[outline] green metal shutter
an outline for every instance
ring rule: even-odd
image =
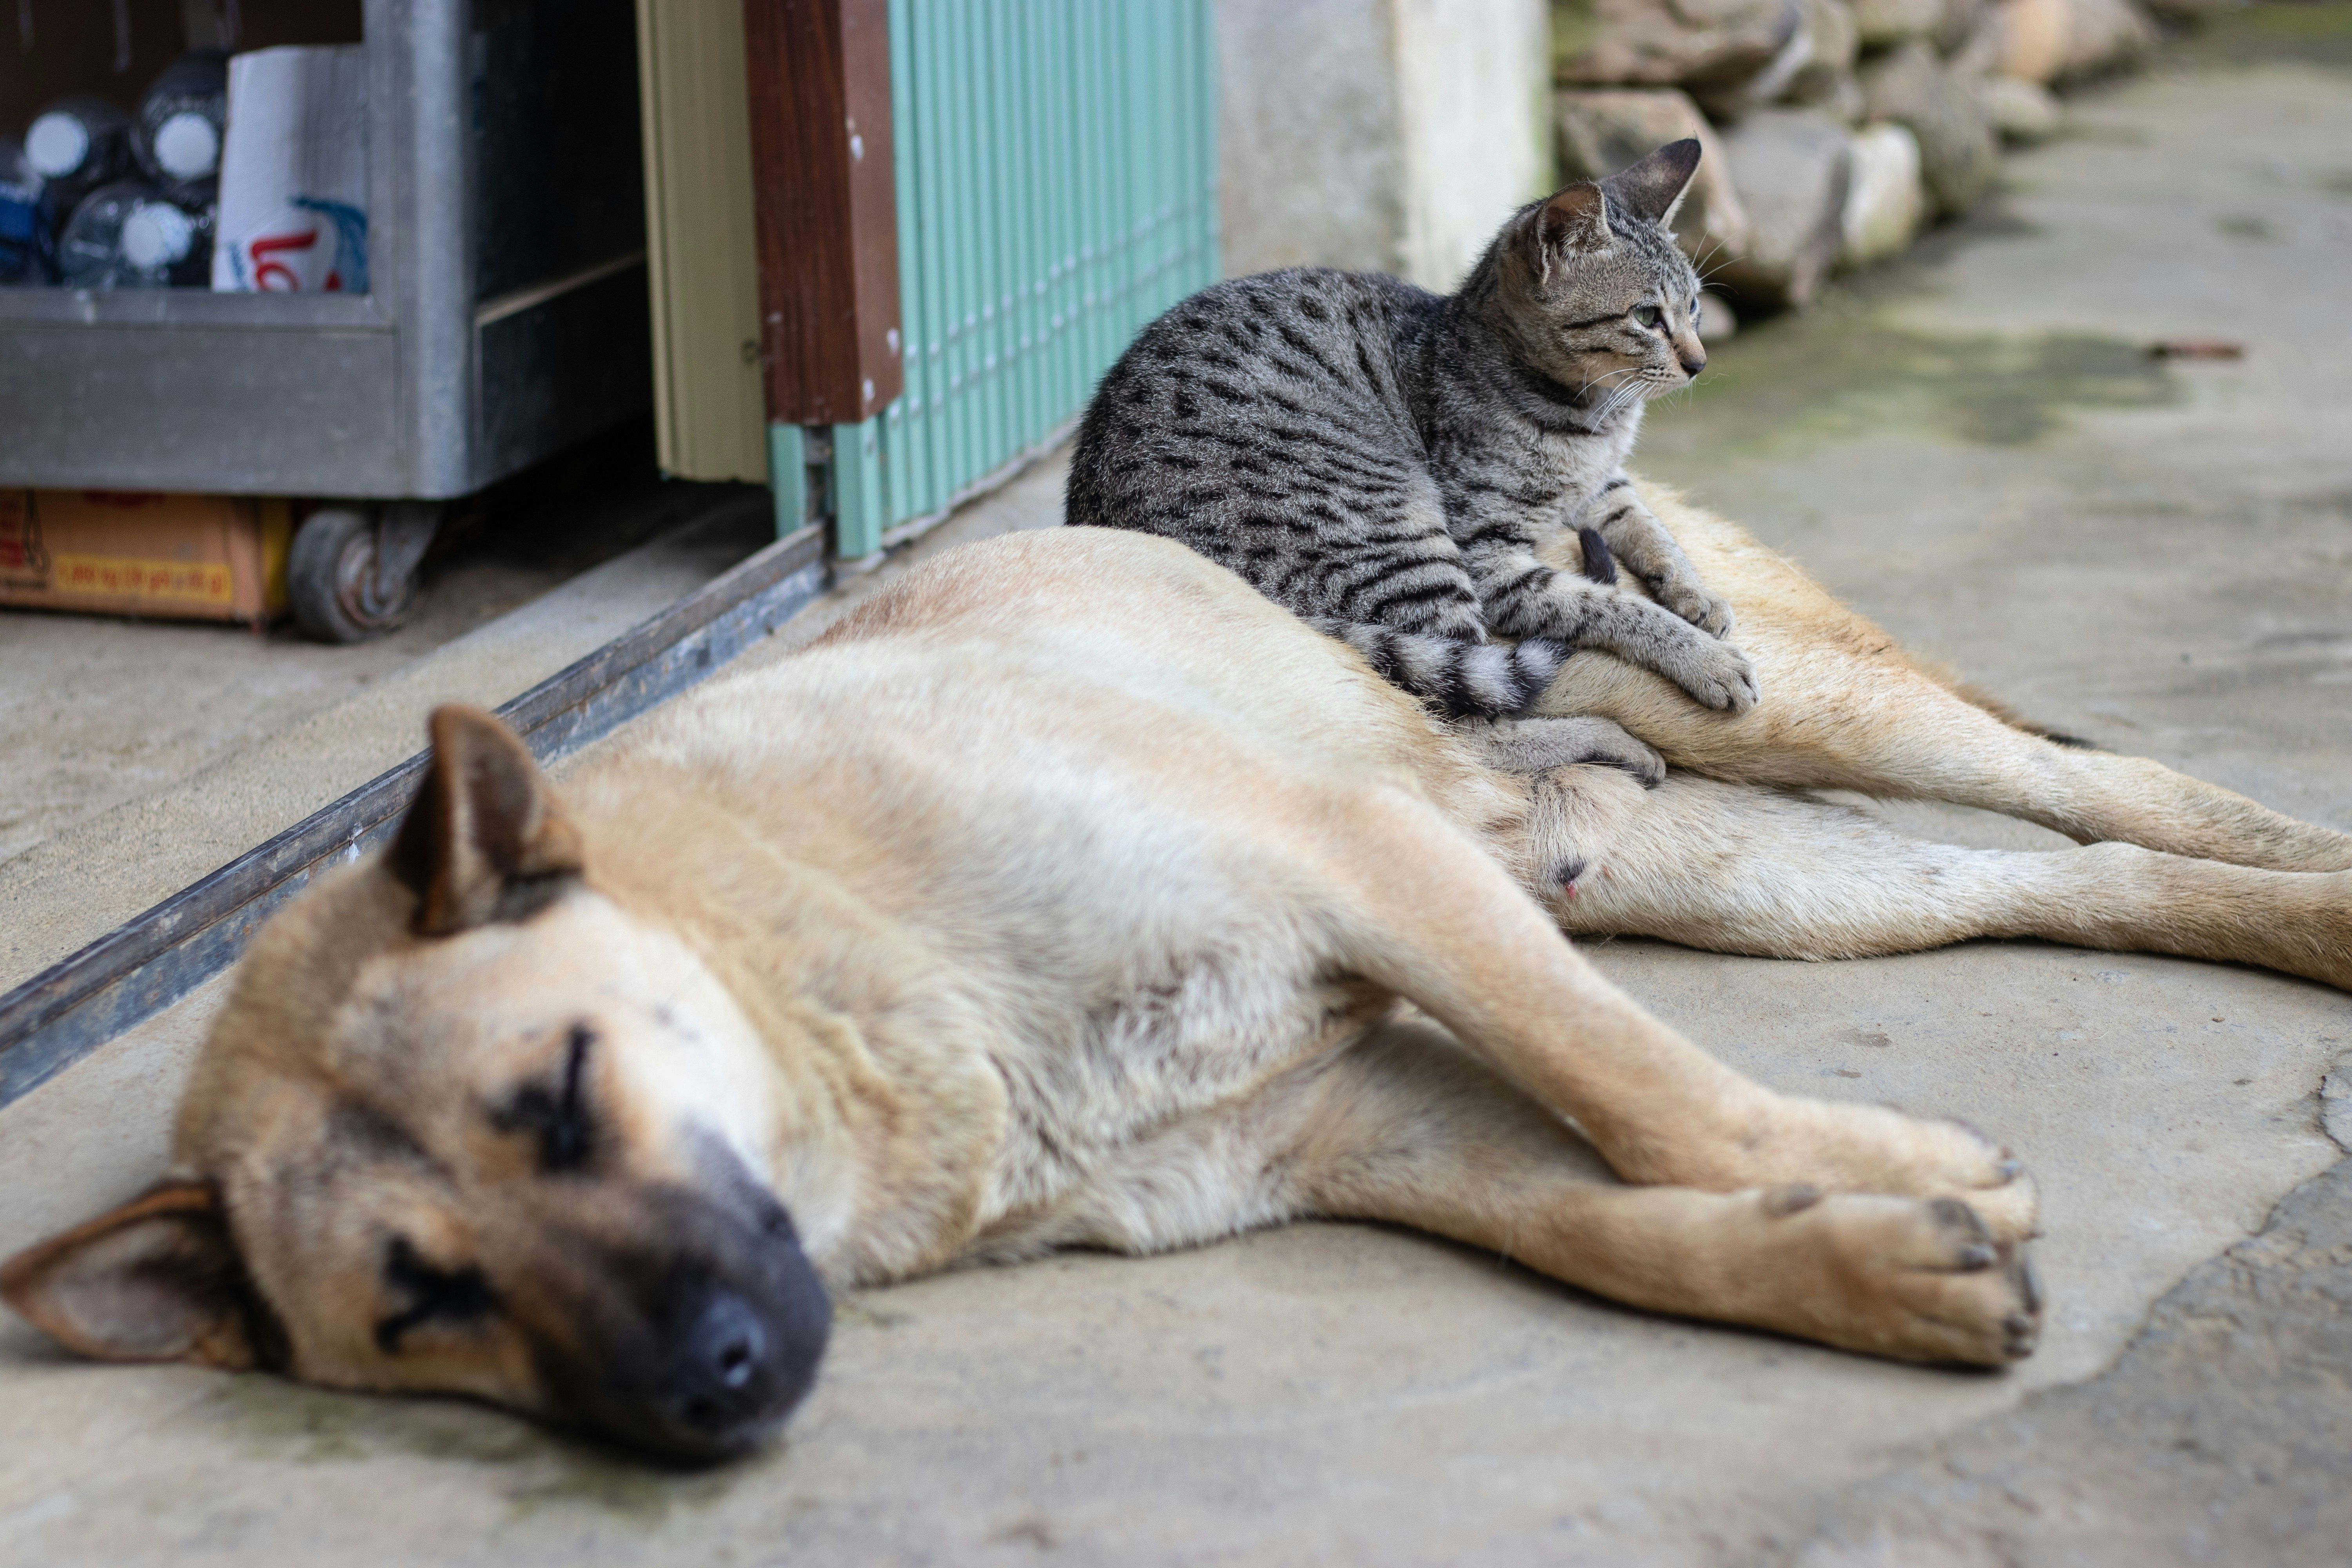
[[[1057,439],[1137,331],[1171,304],[1218,278],[1214,79],[1208,0],[890,0],[891,69],[906,393],[879,416],[833,430],[836,552],[846,560],[866,556],[935,517]]]

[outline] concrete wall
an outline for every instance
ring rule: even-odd
[[[1216,0],[1215,19],[1221,85],[1221,213],[1225,271],[1232,276],[1301,263],[1394,272],[1430,288],[1449,291],[1510,209],[1545,190],[1551,166],[1547,113],[1549,16],[1545,0]]]
[[[1403,275],[1424,287],[1448,293],[1482,252],[1505,217],[1520,205],[1548,192],[1551,165],[1549,114],[1549,5],[1543,0],[1390,0],[1404,173]]]

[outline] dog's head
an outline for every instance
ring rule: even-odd
[[[310,892],[264,931],[245,959],[180,1108],[174,1180],[0,1267],[0,1296],[68,1347],[101,1358],[278,1368],[308,1382],[354,1389],[465,1394],[690,1459],[727,1457],[773,1433],[809,1387],[826,1339],[831,1306],[766,1173],[776,1095],[754,1027],[709,970],[676,936],[635,919],[589,881],[578,834],[520,742],[488,714],[446,708],[435,714],[426,784],[386,857]]]

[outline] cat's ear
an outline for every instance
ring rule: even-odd
[[[1605,250],[1610,244],[1606,202],[1602,187],[1588,182],[1566,186],[1544,203],[1536,215],[1530,233],[1536,248],[1538,273],[1548,277],[1551,264],[1570,255]]]
[[[1688,138],[1664,145],[1600,184],[1602,191],[1622,211],[1639,220],[1663,226],[1669,223],[1687,191],[1701,157],[1700,142]]]

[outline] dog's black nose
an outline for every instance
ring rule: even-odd
[[[744,1422],[765,1415],[775,1384],[770,1335],[747,1300],[730,1290],[718,1290],[709,1297],[684,1337],[670,1374],[667,1403],[676,1425],[708,1438],[725,1440]]]

